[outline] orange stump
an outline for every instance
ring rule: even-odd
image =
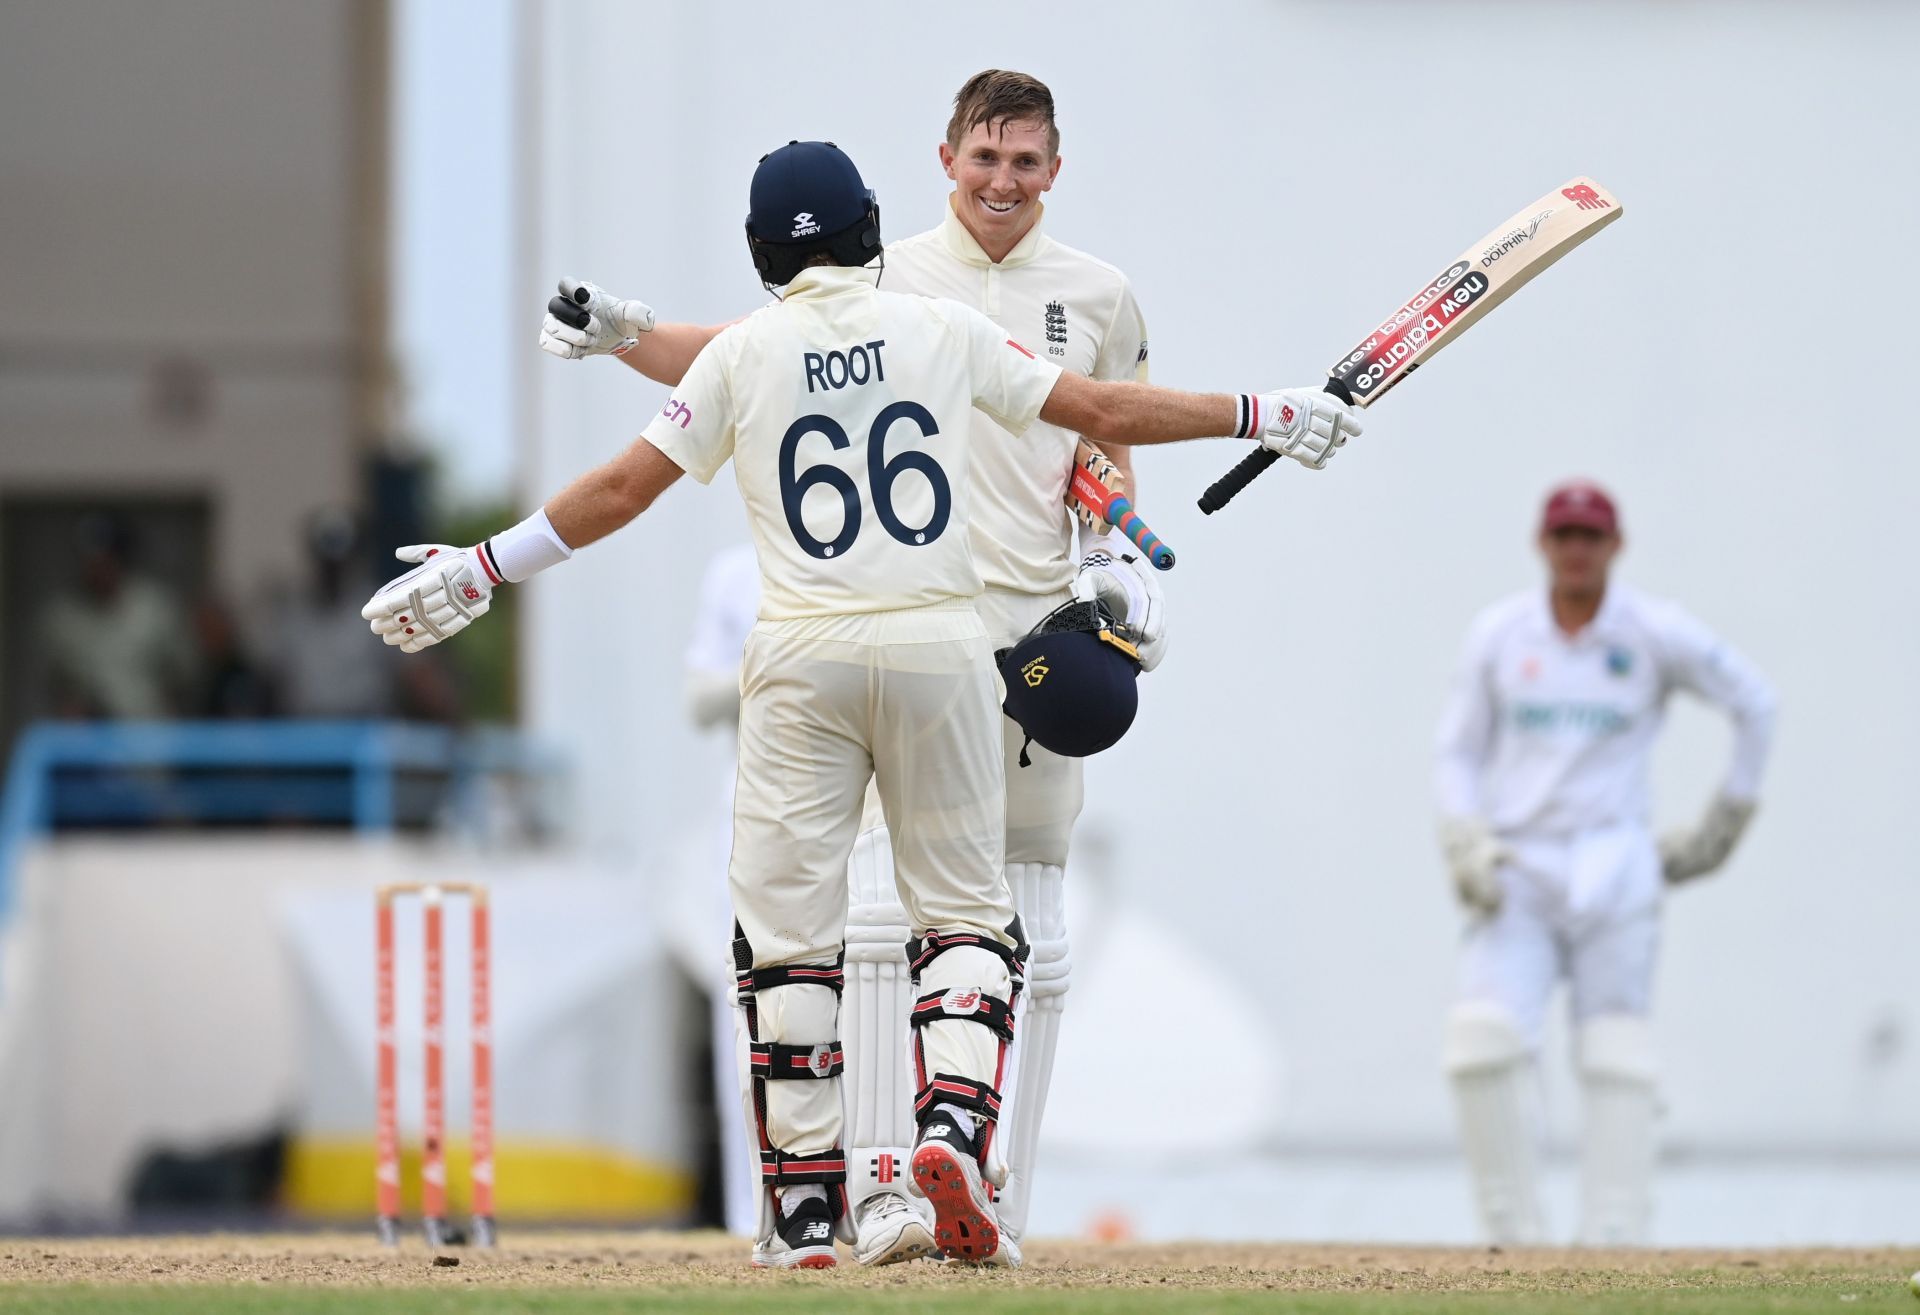
[[[394,898],[413,894],[421,899],[424,929],[424,1095],[422,1183],[423,1231],[430,1246],[437,1248],[460,1240],[449,1224],[447,1204],[445,1075],[444,1070],[445,988],[444,912],[446,896],[468,896],[471,934],[470,993],[472,1016],[472,1231],[475,1245],[492,1246],[495,1238],[489,910],[485,888],[464,883],[408,883],[380,887],[376,894],[377,1027],[376,1178],[379,1236],[390,1246],[399,1242],[401,1189],[397,1103]]]

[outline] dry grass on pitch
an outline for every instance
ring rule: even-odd
[[[1420,1294],[1614,1295],[1694,1292],[1732,1298],[1749,1293],[1754,1310],[1770,1306],[1767,1294],[1853,1294],[1870,1310],[1902,1287],[1920,1252],[1858,1250],[1594,1252],[1296,1245],[1034,1242],[1027,1267],[1016,1273],[957,1272],[926,1263],[866,1271],[847,1263],[829,1274],[759,1274],[747,1268],[744,1243],[712,1233],[509,1233],[498,1251],[449,1250],[459,1264],[439,1267],[417,1239],[391,1251],[367,1237],[339,1234],[0,1240],[0,1308],[8,1288],[79,1285],[273,1285],[305,1289],[475,1289],[563,1290],[667,1287],[722,1296],[729,1290],[746,1305],[799,1282],[818,1295],[837,1290],[848,1307],[863,1308],[884,1292],[905,1298],[980,1293],[983,1282],[1006,1299],[1072,1290],[1163,1294],[1182,1307],[1207,1293],[1397,1294],[1417,1307]]]

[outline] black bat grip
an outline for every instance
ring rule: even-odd
[[[1206,489],[1197,504],[1203,513],[1210,515],[1225,507],[1238,493],[1279,459],[1279,454],[1264,447],[1256,447],[1226,474]]]
[[[1203,513],[1210,515],[1223,508],[1249,484],[1279,460],[1279,454],[1261,445],[1246,456],[1224,476],[1208,487],[1197,504]],[[1324,390],[1350,406],[1353,401],[1352,394],[1344,382],[1336,378],[1329,378]]]

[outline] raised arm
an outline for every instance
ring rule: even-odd
[[[397,550],[399,559],[419,564],[380,588],[361,611],[382,641],[411,653],[451,638],[488,611],[494,589],[504,583],[517,583],[570,558],[573,551],[616,531],[644,512],[684,471],[643,437],[616,458],[576,479],[534,514],[518,524],[466,549],[443,544],[414,545]]]
[[[639,438],[617,457],[577,478],[545,504],[544,513],[568,550],[577,550],[620,529],[648,509],[661,493],[685,472],[645,438]]]
[[[541,349],[564,360],[611,354],[644,377],[676,387],[696,357],[726,326],[657,322],[652,307],[636,299],[619,299],[591,283],[563,278],[559,294],[550,300],[539,341]]]
[[[1141,383],[1098,381],[1063,372],[1039,411],[1040,419],[1078,432],[1101,444],[1150,445],[1207,437],[1257,438],[1263,445],[1312,469],[1321,469],[1347,439],[1362,432],[1357,410],[1316,389],[1302,388],[1267,394],[1193,394]]]

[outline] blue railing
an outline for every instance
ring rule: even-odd
[[[501,729],[462,731],[396,722],[259,721],[249,722],[39,723],[25,731],[15,746],[0,799],[0,923],[12,912],[17,866],[31,838],[57,829],[91,827],[302,825],[385,832],[404,819],[408,784],[425,776],[434,782],[433,798],[458,813],[476,785],[488,777],[551,778],[556,762],[519,732]],[[470,815],[477,817],[484,806],[474,801]]]

